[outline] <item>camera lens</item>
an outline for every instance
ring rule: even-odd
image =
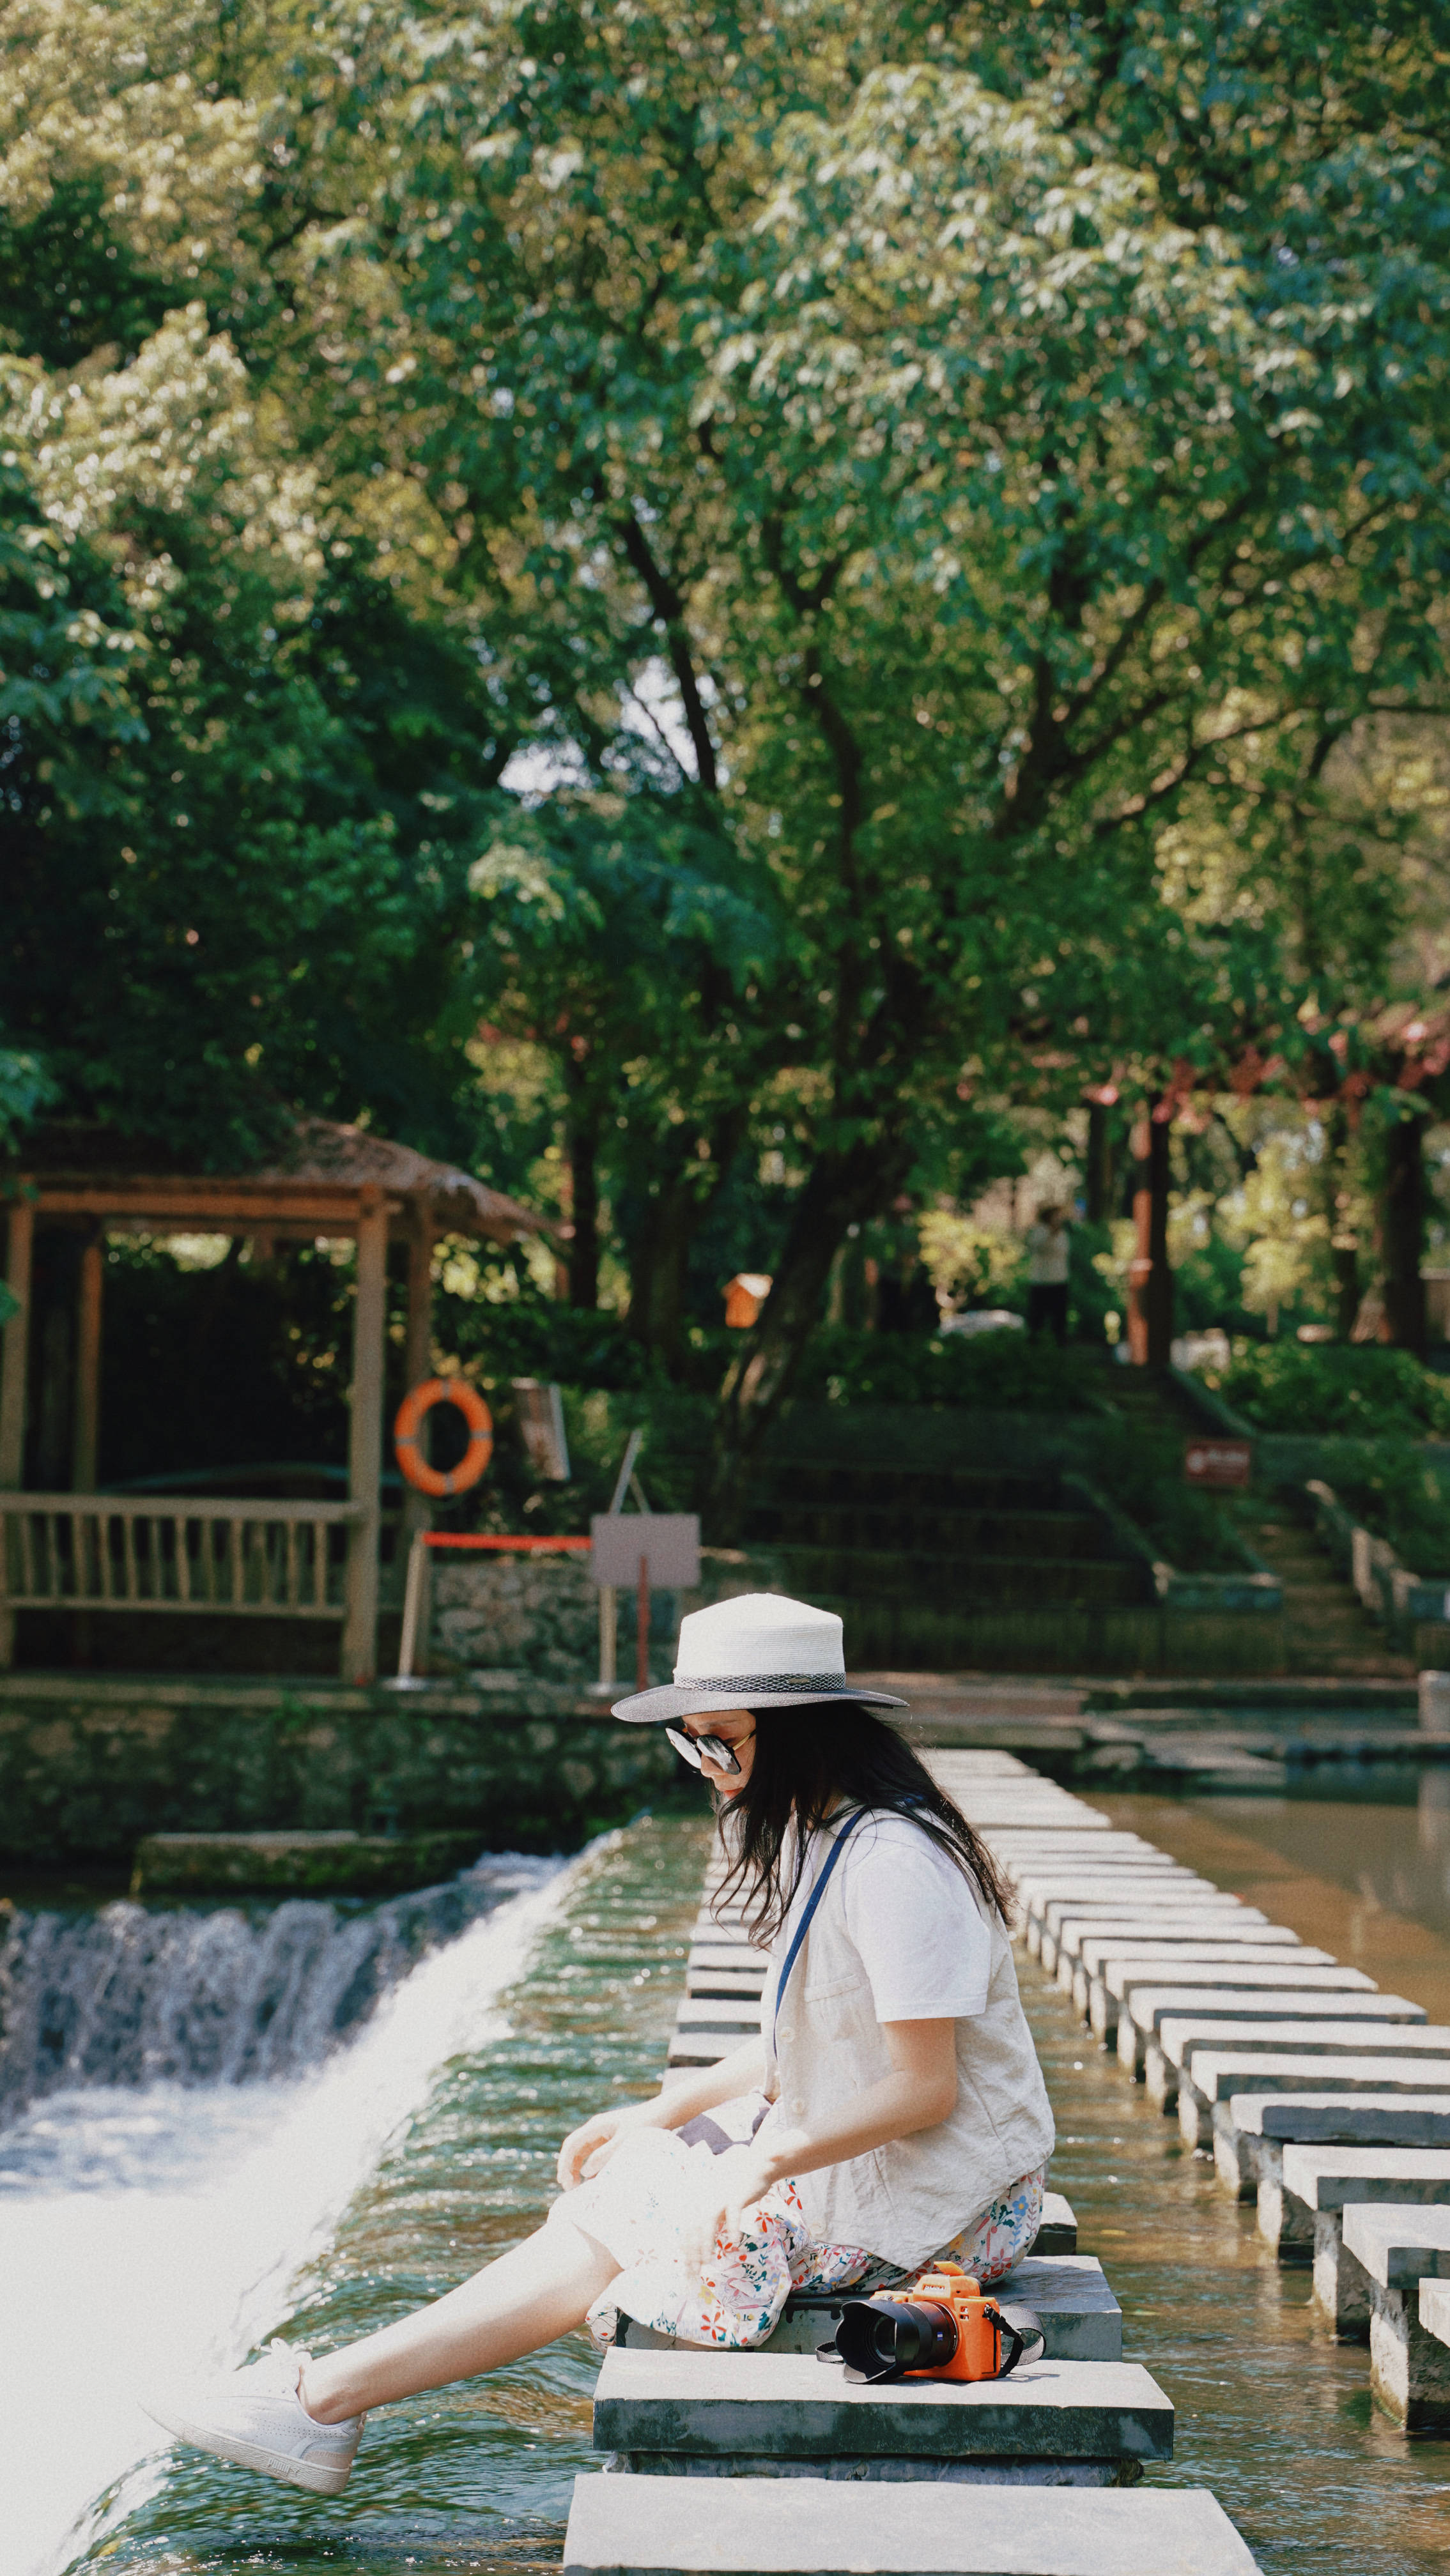
[[[847,2367],[870,2381],[882,2381],[913,2370],[946,2368],[958,2351],[958,2327],[950,2309],[935,2302],[878,2300],[846,2302],[836,2329],[836,2347]]]

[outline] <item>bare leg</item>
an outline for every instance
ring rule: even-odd
[[[300,2392],[306,2409],[318,2422],[333,2423],[386,2403],[499,2367],[543,2346],[576,2327],[622,2267],[600,2246],[558,2213],[520,2245],[423,2310],[308,2365]]]

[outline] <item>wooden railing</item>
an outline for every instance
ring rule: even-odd
[[[0,1492],[0,1610],[113,1609],[333,1620],[345,1615],[349,1532],[368,1518],[363,1506],[347,1502],[206,1500],[150,1495],[144,1497]],[[386,1538],[395,1540],[398,1515],[383,1515]]]

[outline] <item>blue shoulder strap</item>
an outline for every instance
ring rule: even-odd
[[[870,1811],[863,1807],[850,1817],[832,1838],[830,1850],[809,1897],[790,1945],[777,1985],[772,2009],[771,2028],[771,2057],[775,2056],[775,2031],[782,1999],[798,1956],[809,1931],[813,1918],[850,1835]]]

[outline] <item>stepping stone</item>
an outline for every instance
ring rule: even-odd
[[[1207,1899],[1199,1895],[1129,1902],[1120,1891],[1110,1899],[1073,1899],[1049,1902],[1044,1915],[1026,1917],[1025,1938],[1029,1953],[1038,1956],[1045,1971],[1052,1974],[1064,1949],[1070,1954],[1072,1942],[1109,1926],[1162,1939],[1203,1937],[1230,1938],[1241,1929],[1247,1939],[1265,1921],[1263,1915],[1231,1898]]]
[[[1422,2277],[1419,2286],[1419,2321],[1425,2332],[1440,2342],[1450,2344],[1450,2281]]]
[[[666,2064],[669,2069],[703,2068],[716,2065],[729,2056],[741,2045],[742,2033],[727,2033],[712,2037],[708,2034],[692,2032],[672,2036],[667,2051]],[[758,2019],[753,2026],[758,2034]]]
[[[687,1996],[677,2009],[676,2030],[682,2034],[699,2032],[747,2034],[760,2031],[759,1996],[747,1996],[742,1999],[726,2000]]]
[[[1301,2016],[1250,2021],[1245,2015],[1221,2012],[1206,2016],[1170,2015],[1164,2017],[1145,2051],[1145,2084],[1149,2099],[1166,2114],[1176,2106],[1180,2074],[1191,2075],[1198,2051],[1211,2052],[1219,2042],[1248,2054],[1260,2046],[1266,2054],[1299,2055],[1368,2054],[1380,2050],[1429,2055],[1450,2052],[1450,2028],[1427,2026],[1423,2008],[1399,1996],[1337,1997],[1335,2013],[1307,2011]],[[1351,2007],[1374,2006],[1373,2013]]]
[[[1418,2096],[1450,2090],[1450,2045],[1442,2040],[1443,2055],[1390,2057],[1372,2050],[1360,2055],[1305,2055],[1232,2047],[1194,2051],[1191,2077],[1179,2077],[1179,2121],[1188,2145],[1207,2145],[1213,2133],[1214,2106],[1219,2102],[1255,2094],[1393,2094]]]
[[[1021,1780],[1033,1780],[1043,1777],[1015,1755],[997,1748],[944,1748],[923,1755],[924,1765],[941,1787],[948,1787],[952,1777],[963,1776],[971,1779],[1009,1777]]]
[[[1285,2094],[1236,2095],[1212,2105],[1214,2159],[1222,2182],[1240,2199],[1255,2200],[1262,2178],[1280,2179],[1284,2143],[1450,2148],[1450,2094]]]
[[[1043,2257],[1030,2255],[990,2287],[993,2298],[1027,2304],[1037,2313],[1046,2334],[1048,2360],[1122,2361],[1122,2313],[1096,2257],[1081,2255]],[[833,2337],[848,2291],[829,2301],[788,2301],[781,2322],[766,2343],[756,2348],[763,2355],[810,2354]],[[696,2349],[621,2317],[620,2342],[629,2350]]]
[[[688,2478],[578,2476],[563,2549],[563,2576],[839,2576],[839,2570],[877,2570],[883,2576],[1110,2576],[1255,2576],[1256,2561],[1212,2494],[1201,2488],[1082,2492],[992,2484],[976,2487],[968,2507],[947,2488],[923,2484],[904,2513],[898,2500],[813,2473],[788,2484],[742,2477],[704,2491]]]
[[[1344,2256],[1359,2264],[1369,2283],[1371,2379],[1374,2395],[1407,2433],[1450,2429],[1450,2349],[1420,2323],[1419,2293],[1422,2280],[1450,2276],[1450,2208],[1387,2208],[1375,2202],[1360,2202],[1345,2208],[1341,2243]],[[1321,2290],[1316,2268],[1316,2300]]]
[[[1167,1949],[1203,1943],[1229,1946],[1265,1944],[1302,1951],[1297,1935],[1287,1928],[1266,1922],[1262,1915],[1231,1900],[1222,1900],[1206,1922],[1196,1910],[1185,1923],[1176,1913],[1161,1917],[1158,1908],[1151,1909],[1152,1918],[1146,1925],[1141,1907],[1105,1916],[1098,1913],[1060,1920],[1057,1929],[1061,1953],[1074,1960],[1088,1958],[1090,1944],[1106,1955],[1110,1949],[1149,1944]]]
[[[1058,1957],[1058,1984],[1071,1991],[1076,2007],[1106,2046],[1115,2042],[1120,2004],[1128,1985],[1152,1975],[1160,1985],[1178,1980],[1234,1986],[1245,1983],[1241,1970],[1296,1971],[1311,1964],[1358,1981],[1362,1971],[1341,1971],[1331,1954],[1293,1944],[1219,1941],[1141,1944],[1087,1940],[1077,1960]]]
[[[1302,2011],[1326,2016],[1394,2021],[1420,2017],[1422,2008],[1404,2004],[1402,2011],[1386,2008],[1404,2000],[1380,1996],[1364,1973],[1339,1967],[1291,1971],[1277,1966],[1265,1969],[1242,1969],[1222,1980],[1210,1975],[1197,1984],[1157,1980],[1131,1984],[1119,2005],[1117,2048],[1120,2061],[1135,2077],[1144,2071],[1145,2050],[1165,2022],[1174,2017],[1203,2016],[1225,2021],[1280,2022]]]
[[[1258,2185],[1257,2228],[1283,2264],[1318,2263],[1320,2243],[1338,2242],[1345,2206],[1370,2200],[1383,2204],[1432,2206],[1450,2203],[1450,2152],[1445,2149],[1291,2144],[1281,2150],[1279,2174],[1266,2173]]]
[[[978,2382],[910,2381],[884,2387],[853,2381],[809,2355],[694,2351],[661,2353],[614,2347],[605,2356],[594,2399],[594,2448],[621,2454],[621,2465],[645,2475],[779,2476],[781,2463],[850,2460],[861,2476],[903,2473],[902,2463],[918,2463],[917,2475],[939,2477],[1008,2464],[1071,2463],[1087,2483],[1117,2480],[1126,2464],[1166,2460],[1172,2455],[1172,2403],[1140,2365],[1044,2360],[1022,2367],[1007,2380]]]
[[[724,2001],[739,1997],[753,1997],[758,2005],[763,1989],[764,1979],[758,1971],[692,1967],[687,1969],[685,1988],[688,1997]]]
[[[1075,2212],[1063,2194],[1048,2189],[1044,2194],[1040,2225],[1029,2252],[1034,2255],[1066,2255],[1076,2253],[1078,2232]]]

